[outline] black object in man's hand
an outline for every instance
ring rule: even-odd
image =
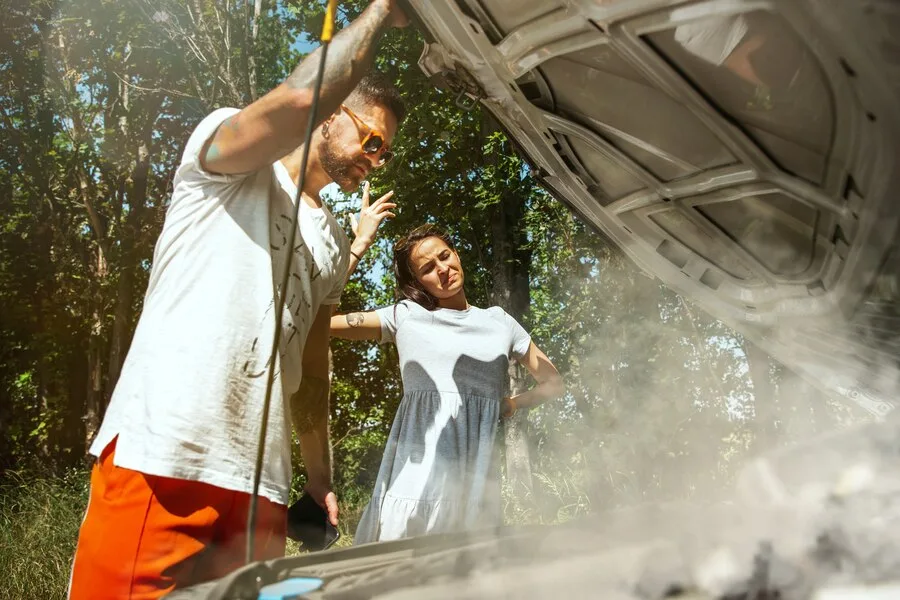
[[[327,512],[305,491],[301,498],[295,503],[289,507],[287,515],[287,537],[302,544],[301,549],[312,551],[317,551],[326,549],[339,539],[340,535],[339,531],[329,522]]]

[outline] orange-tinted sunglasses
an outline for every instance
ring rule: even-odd
[[[390,148],[385,142],[385,136],[380,132],[370,127],[348,107],[342,104],[341,107],[366,134],[361,143],[364,153],[372,155],[381,151],[377,166],[382,166],[388,162],[393,158],[394,154]]]

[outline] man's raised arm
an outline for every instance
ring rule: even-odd
[[[315,82],[322,51],[321,46],[302,61],[283,83],[221,124],[214,135],[206,143],[200,153],[201,165],[207,171],[222,174],[248,173],[273,163],[291,152],[304,142],[312,102]],[[317,115],[316,126],[338,109],[372,64],[377,43],[384,31],[391,26],[404,26],[407,20],[393,0],[373,0],[360,17],[334,37],[329,46]]]

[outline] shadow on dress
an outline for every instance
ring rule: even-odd
[[[509,361],[507,356],[499,356],[490,362],[462,354],[454,365],[453,378],[461,402],[454,416],[444,424],[436,445],[436,457],[424,490],[439,490],[438,497],[450,500],[450,505],[459,507],[463,512],[452,516],[452,530],[471,529],[483,524],[496,525],[500,516],[500,476],[496,438],[499,415],[499,403],[506,390]],[[425,535],[427,528],[427,515],[423,504],[407,521],[407,532],[409,536]],[[416,377],[427,376],[421,366],[414,362],[408,364],[415,367],[409,376]],[[408,373],[404,369],[404,383]],[[421,450],[424,454],[424,437]]]

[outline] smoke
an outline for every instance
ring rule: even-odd
[[[727,497],[714,502],[696,492],[677,500],[648,501],[645,493],[634,503],[547,528],[516,530],[417,555],[415,574],[384,570],[379,581],[384,591],[374,597],[395,600],[417,598],[600,598],[618,600],[655,600],[665,598],[740,600],[803,600],[876,599],[900,596],[900,586],[892,582],[900,571],[900,481],[897,466],[900,455],[900,417],[893,415],[887,420],[873,423],[837,423],[838,430],[782,441],[777,449],[766,451],[736,465],[736,480]],[[637,388],[651,395],[623,409],[611,431],[628,432],[635,423],[647,423],[641,417],[666,405],[660,388],[646,380]],[[709,466],[696,455],[681,464],[681,476],[690,477],[689,469]],[[636,327],[630,333],[656,336],[652,328]],[[652,462],[634,462],[634,469],[652,469]],[[687,442],[702,443],[700,431],[694,431]],[[781,408],[795,408],[787,398]],[[817,399],[814,393],[799,408]],[[720,409],[717,419],[728,413]]]
[[[573,293],[568,310],[573,322],[582,323],[583,336],[568,350],[573,357],[566,374],[569,396],[562,401],[548,404],[532,416],[533,435],[538,439],[532,459],[537,472],[560,488],[558,474],[567,479],[580,468],[582,488],[569,499],[576,501],[582,495],[594,511],[644,503],[689,500],[706,502],[726,497],[743,460],[767,448],[848,424],[853,418],[840,404],[824,397],[764,354],[748,357],[756,349],[741,336],[691,303],[641,274],[629,262],[611,260],[596,281],[568,281]],[[538,479],[537,501],[556,503],[560,495]],[[552,508],[541,507],[541,514],[552,514]]]
[[[596,282],[570,281],[572,319],[593,323],[574,350],[567,400],[542,408],[533,418],[536,475],[534,500],[541,522],[549,522],[566,500],[594,513],[552,528],[543,536],[525,536],[494,565],[473,569],[461,584],[416,587],[417,597],[440,598],[494,597],[527,598],[561,594],[576,598],[749,598],[818,599],[900,597],[900,587],[889,586],[900,571],[900,418],[884,408],[885,400],[897,398],[896,317],[898,302],[896,273],[883,273],[866,300],[847,317],[831,316],[829,323],[780,323],[777,330],[796,350],[795,372],[760,352],[741,336],[688,302],[635,273],[631,266],[610,261]],[[810,376],[821,376],[820,386],[810,385]],[[826,347],[836,348],[825,360],[821,355]],[[413,597],[403,592],[384,597]]]

